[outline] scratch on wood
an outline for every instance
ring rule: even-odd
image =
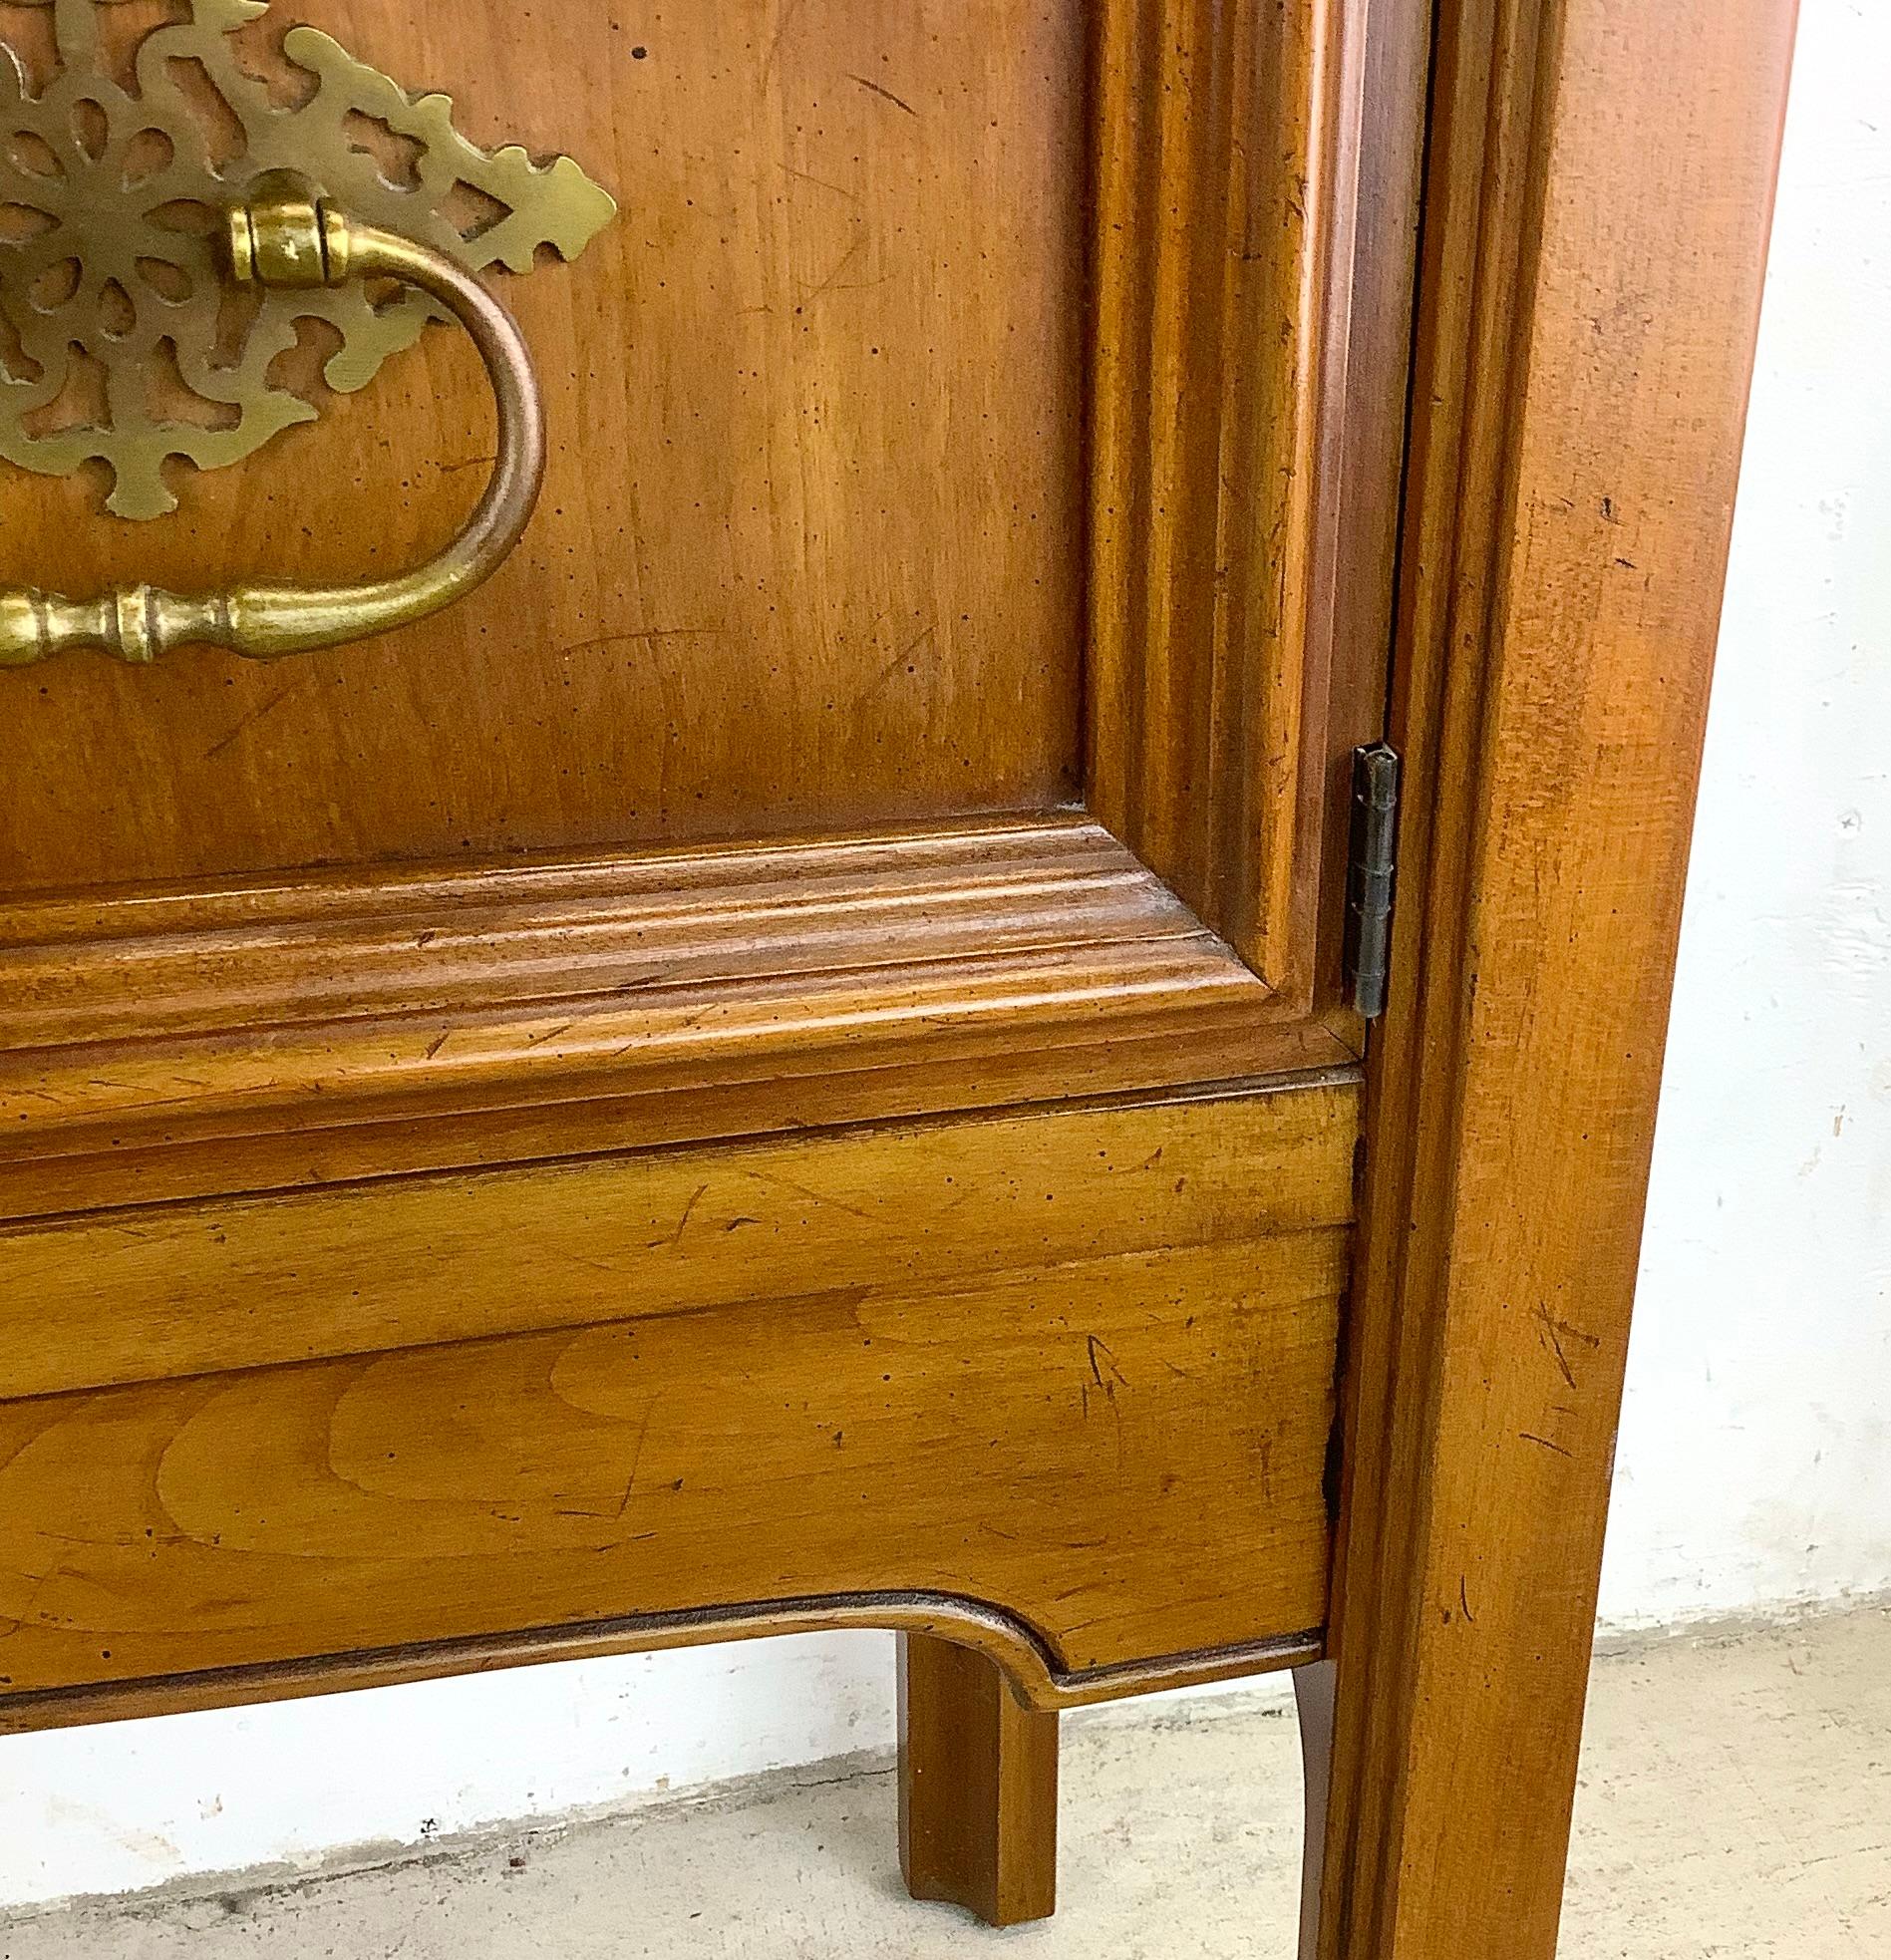
[[[1539,1304],[1532,1309],[1532,1316],[1539,1324],[1547,1344],[1554,1354],[1557,1365],[1568,1387],[1575,1390],[1577,1383],[1563,1344],[1564,1336],[1581,1342],[1592,1351],[1600,1347],[1599,1338],[1552,1315],[1547,1306]]]
[[[674,1247],[679,1243],[694,1211],[707,1192],[709,1184],[705,1181],[697,1187],[686,1204],[673,1230],[666,1236],[649,1242],[649,1249],[656,1249]]]
[[[307,682],[299,680],[282,688],[272,697],[242,717],[204,753],[204,761],[214,760],[243,734],[267,716],[285,700],[302,689]]]
[[[1091,1381],[1080,1384],[1083,1415],[1089,1418],[1092,1383],[1103,1392],[1115,1426],[1115,1450],[1118,1472],[1122,1470],[1124,1447],[1121,1413],[1116,1405],[1115,1386],[1128,1384],[1107,1345],[1098,1335],[1090,1334],[1086,1336]]]
[[[910,664],[911,658],[926,643],[935,639],[936,625],[928,624],[922,631],[894,653],[862,691],[859,699],[863,701],[888,683],[904,665],[909,672],[914,671]]]
[[[638,629],[611,633],[567,643],[555,649],[555,656],[568,656],[592,651],[607,650],[615,646],[640,644],[675,638],[703,637],[716,638],[722,629],[715,627],[678,627],[672,628]]]
[[[842,186],[782,162],[779,166],[788,175],[813,184],[855,203],[860,201],[858,195]],[[769,310],[748,308],[744,311]]]
[[[784,0],[778,19],[776,29],[771,41],[761,69],[761,79],[765,86],[771,75],[784,41],[803,3],[803,0]]]
[[[865,77],[849,73],[847,78],[862,88],[890,103],[911,117],[918,118],[918,112],[908,103],[889,90]]]
[[[1104,1393],[1105,1397],[1113,1402],[1115,1384],[1126,1384],[1126,1380],[1107,1345],[1098,1335],[1090,1334],[1087,1338],[1090,1370],[1097,1387]],[[1100,1358],[1108,1365],[1108,1378],[1106,1379],[1100,1364]]]
[[[617,1520],[621,1521],[631,1501],[642,1457],[656,1406],[663,1398],[659,1394],[652,1397],[646,1408],[635,1446],[629,1474],[616,1515]]]
[[[829,1205],[865,1220],[870,1214],[865,1210],[814,1190],[778,1174],[751,1168],[744,1173],[753,1179],[788,1190],[818,1205]]]
[[[838,284],[841,274],[866,246],[869,234],[863,228],[860,233],[829,270],[813,287],[803,290],[797,311],[804,311],[807,305],[835,290],[857,290],[862,288],[851,285],[842,287]],[[872,284],[885,283],[880,280],[866,283]]]

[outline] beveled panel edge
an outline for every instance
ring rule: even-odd
[[[1,1052],[220,1035],[236,1020],[259,1034],[401,1016],[645,998],[694,983],[752,985],[1016,953],[1208,937],[1194,916],[1117,842],[1093,823],[1057,823],[647,856],[469,866],[448,875],[412,874],[180,892],[100,904],[23,904],[0,914]]]
[[[998,1665],[1025,1706],[1053,1712],[1295,1667],[1325,1658],[1325,1629],[1308,1629],[1228,1648],[1196,1650],[1086,1670],[1060,1670],[1042,1639],[1017,1616],[982,1602],[923,1591],[761,1602],[312,1658],[0,1697],[0,1736],[377,1688],[546,1663],[824,1631],[856,1630],[926,1633],[978,1650]]]
[[[331,915],[367,919],[455,901],[473,873],[503,902],[558,905],[591,892],[630,897],[718,891],[758,867],[788,868],[834,851],[855,871],[876,862],[909,867],[926,859],[947,863],[973,850],[998,863],[1012,854],[1040,865],[1060,849],[1076,862],[1108,851],[1114,839],[1081,810],[1072,808],[761,838],[730,838],[700,843],[555,850],[372,864],[320,865],[265,873],[24,894],[0,902],[0,948],[64,939],[113,939],[208,927],[232,930],[244,924],[308,925]]]
[[[1246,0],[1103,0],[1094,22],[1091,580],[1088,713],[1089,805],[1302,1015],[1342,998],[1341,931],[1350,751],[1384,735],[1425,102],[1426,0],[1324,0],[1285,10]]]
[[[1167,1086],[1356,1061],[1348,1030],[1292,1011],[1102,826],[1069,815],[832,840],[489,866],[451,874],[401,868],[367,879],[261,880],[181,892],[22,902],[0,917],[0,1218],[551,1155]]]

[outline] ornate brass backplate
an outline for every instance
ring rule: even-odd
[[[455,130],[448,96],[413,96],[311,26],[290,28],[281,51],[312,86],[287,107],[242,62],[234,33],[267,11],[266,0],[177,0],[180,17],[157,26],[135,47],[128,87],[109,72],[100,16],[116,0],[51,0],[59,67],[36,88],[20,55],[0,41],[0,458],[44,475],[65,476],[101,459],[116,479],[106,506],[124,518],[153,518],[176,507],[162,468],[174,456],[207,470],[235,463],[318,410],[269,374],[304,318],[329,321],[342,342],[322,372],[336,392],[360,390],[440,312],[412,287],[381,295],[359,285],[266,293],[252,317],[232,316],[216,255],[223,212],[266,174],[287,171],[359,220],[422,240],[475,271],[496,264],[524,274],[542,245],[571,260],[616,211],[613,199],[566,157],[538,165],[517,146],[483,153]],[[403,182],[384,175],[390,146],[401,155]]]

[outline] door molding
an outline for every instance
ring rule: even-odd
[[[0,1217],[14,1218],[831,1126],[883,1117],[975,1110],[1355,1063],[1354,1048],[1326,1020],[1297,1014],[1132,855],[1093,821],[1059,817],[907,834],[508,865],[477,875],[403,870],[112,899],[22,901],[7,910],[6,999],[0,1006]]]
[[[1089,807],[1303,1016],[1339,1001],[1344,847],[1354,747],[1382,737],[1416,233],[1425,51],[1424,9],[1411,0],[1355,0],[1281,8],[1258,0],[1108,0],[1098,10],[1089,693]]]

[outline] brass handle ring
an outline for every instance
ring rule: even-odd
[[[472,276],[441,253],[398,234],[351,222],[342,213],[292,189],[268,190],[229,212],[230,262],[236,279],[271,287],[310,288],[369,278],[390,278],[418,287],[452,312],[472,336],[490,377],[497,409],[497,460],[479,502],[458,535],[426,565],[391,577],[328,587],[248,582],[211,595],[181,595],[141,583],[82,601],[23,587],[0,587],[0,666],[26,665],[67,650],[90,648],[142,665],[180,645],[209,644],[261,660],[348,643],[427,617],[471,592],[497,567],[521,535],[537,499],[546,459],[543,413],[526,345],[507,309]]]

